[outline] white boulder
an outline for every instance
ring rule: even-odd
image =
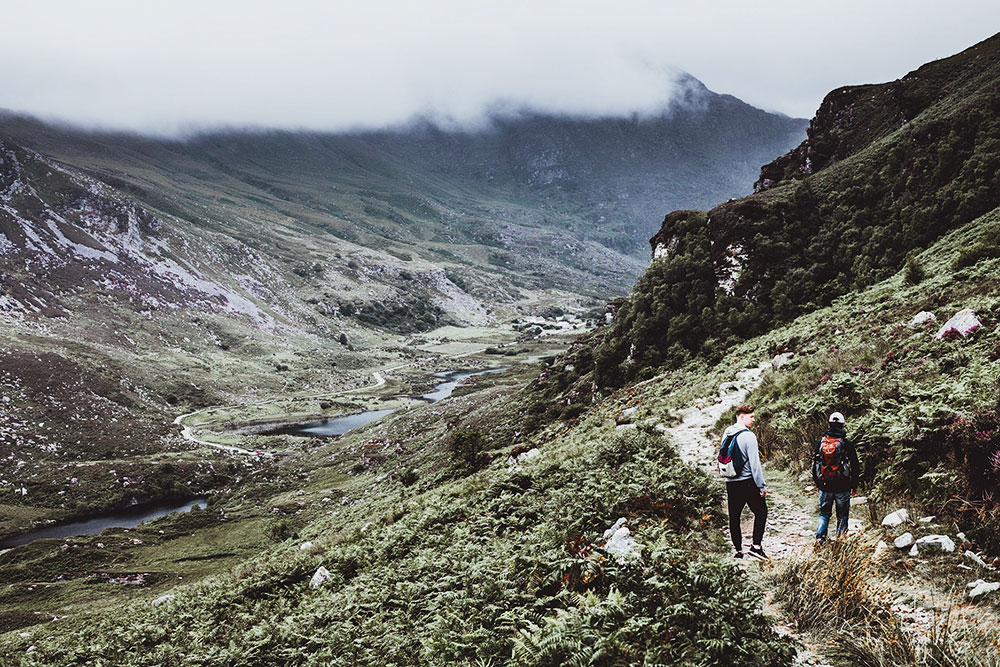
[[[951,538],[945,535],[928,535],[917,540],[915,544],[921,548],[933,548],[945,552],[954,552],[955,548],[955,544]]]
[[[911,532],[906,532],[895,539],[894,542],[895,547],[899,549],[904,549],[913,546],[915,543],[915,539]]]
[[[151,606],[156,607],[171,601],[176,597],[172,594],[168,594],[159,597],[151,601]]]
[[[995,591],[1000,589],[1000,582],[987,582],[981,579],[978,580],[967,585],[969,589],[968,594],[971,600],[978,597]]]
[[[303,543],[299,546],[301,551],[306,551],[312,548],[313,544],[313,543],[308,541]]]
[[[987,563],[975,553],[970,550],[966,550],[964,553],[965,556],[985,569],[989,567]]]
[[[771,368],[774,370],[778,370],[789,362],[793,355],[790,351],[786,353],[778,354],[772,359],[771,364]]]
[[[919,549],[917,545],[918,544],[913,544],[909,552],[908,551],[910,557],[915,557],[919,555]]]
[[[909,521],[909,515],[906,509],[899,509],[883,518],[882,525],[890,528],[898,526]]]
[[[320,566],[316,571],[310,581],[310,587],[317,590],[333,577],[331,574],[324,566]]]
[[[952,329],[956,329],[963,336],[975,329],[981,326],[981,323],[973,310],[969,309],[963,309],[957,313],[944,324],[938,331],[935,337],[939,339],[943,337],[946,332]]]
[[[914,316],[913,320],[911,321],[910,326],[913,327],[921,325],[929,321],[936,321],[936,316],[932,312],[926,311],[922,311]]]
[[[614,525],[604,532],[603,537],[605,541],[604,549],[621,562],[638,556],[639,543],[631,536],[630,530],[624,525],[626,520],[623,516]]]
[[[507,463],[509,467],[515,467],[540,455],[541,453],[538,448],[533,448],[516,456],[508,456]]]

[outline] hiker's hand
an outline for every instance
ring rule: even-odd
[[[853,497],[856,495],[857,491],[857,489],[852,489],[851,492],[851,497]]]
[[[765,490],[761,490],[760,493],[760,495],[763,499],[766,495],[766,491]]]

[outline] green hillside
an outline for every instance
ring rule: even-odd
[[[578,417],[527,435],[523,432],[531,398],[512,377],[435,408],[433,423],[420,410],[322,448],[300,466],[309,475],[263,503],[279,508],[298,502],[296,514],[271,519],[296,534],[203,584],[154,583],[127,607],[127,619],[78,616],[4,639],[17,664],[80,664],[98,657],[115,664],[251,663],[330,664],[565,664],[576,659],[606,664],[790,664],[793,645],[768,631],[758,609],[762,594],[727,561],[720,489],[710,478],[681,462],[663,427],[675,424],[681,410],[735,377],[739,370],[787,351],[792,357],[747,398],[758,407],[761,442],[770,478],[783,464],[794,474],[804,468],[807,442],[833,406],[846,414],[851,434],[861,442],[870,515],[878,517],[902,504],[915,516],[937,515],[927,531],[958,525],[976,548],[997,554],[995,488],[1000,470],[993,463],[999,450],[997,399],[1000,257],[985,257],[971,264],[966,249],[993,238],[1000,226],[1000,209],[948,234],[917,257],[928,275],[914,285],[901,273],[728,350],[717,365],[698,360],[600,400]],[[910,581],[915,574],[943,586],[956,584],[956,557],[918,563],[892,555],[881,572]],[[41,545],[15,562],[0,555],[0,573],[30,567],[41,581],[72,566],[67,558]],[[601,534],[624,516],[642,556],[618,561]],[[969,336],[935,338],[937,325],[963,307],[975,309],[984,324]],[[333,578],[316,590],[308,582],[321,565]],[[923,308],[938,315],[937,324],[909,324]],[[358,451],[374,446],[378,462],[357,466]],[[512,467],[506,458],[534,449],[539,456]],[[155,608],[148,601],[167,591],[177,597]],[[863,631],[859,622],[837,631],[842,639]],[[207,511],[202,521],[216,522],[224,504]],[[126,536],[105,535],[83,541],[115,543]],[[155,540],[155,527],[131,535]]]
[[[897,82],[831,92],[802,146],[762,170],[757,193],[704,210],[670,212],[652,242],[655,257],[629,296],[612,302],[607,322],[554,356],[526,336],[510,334],[505,346],[537,345],[500,372],[480,376],[441,403],[418,403],[416,374],[460,357],[481,367],[498,348],[472,355],[449,337],[413,336],[406,346],[373,348],[360,370],[412,363],[413,376],[376,385],[363,398],[341,378],[336,399],[359,409],[391,403],[394,414],[332,440],[254,431],[286,407],[281,398],[254,391],[257,402],[210,407],[192,421],[203,437],[273,450],[270,459],[193,446],[169,452],[189,471],[217,477],[207,509],[91,536],[38,542],[0,553],[0,656],[11,665],[411,665],[885,665],[998,667],[1000,593],[970,594],[1000,569],[1000,212],[999,35],[949,59],[922,67]],[[769,563],[735,561],[729,548],[721,482],[702,469],[740,400],[754,405],[772,513],[764,544],[785,549]],[[861,488],[852,517],[863,521],[843,539],[812,546],[817,497],[808,472],[810,445],[833,410],[843,413],[862,460]],[[304,206],[307,191],[280,169],[265,179],[256,164],[225,175],[275,206]],[[300,382],[311,378],[304,333],[293,333],[280,357],[260,342],[237,357],[247,367],[289,361]],[[451,139],[431,133],[391,157],[410,164],[434,145],[448,155]],[[198,153],[278,152],[283,142],[264,137],[258,145],[219,143]],[[279,235],[248,224],[236,234],[249,248],[262,239],[294,257]],[[571,201],[571,190],[552,181],[504,192],[546,192],[546,202]],[[451,176],[423,168],[424,185],[440,178],[442,197],[467,192]],[[289,403],[304,416],[324,396],[285,388]],[[391,208],[429,221],[433,216],[411,199],[400,199]],[[916,547],[916,540],[937,535],[953,540],[953,550]],[[222,230],[221,218],[188,221],[212,235]],[[289,368],[276,366],[268,387],[277,394]],[[424,262],[436,242],[431,235],[409,261]],[[392,169],[382,150],[365,174]],[[212,378],[236,394],[241,375]],[[890,527],[881,518],[902,508],[909,516]],[[387,191],[351,205],[384,205]],[[393,220],[366,233],[388,239]],[[422,228],[444,234],[448,217]],[[945,324],[963,311],[975,324]],[[350,159],[372,160],[369,144]],[[94,402],[111,391],[94,383]],[[691,414],[716,420],[686,425]],[[338,256],[337,273],[355,270]],[[16,347],[33,342],[19,329]],[[163,178],[149,161],[141,172]],[[132,172],[120,187],[138,187]]]
[[[947,231],[966,224],[1000,204],[1000,37],[993,37],[956,56],[924,66],[896,82],[837,90],[828,96],[811,125],[807,141],[795,151],[762,169],[761,192],[704,211],[678,211],[667,216],[661,229],[650,242],[659,257],[641,280],[597,354],[597,383],[616,387],[662,363],[682,363],[691,354],[714,358],[736,340],[763,333],[775,325],[829,303],[837,296],[862,288],[898,271],[911,251],[924,249]]]

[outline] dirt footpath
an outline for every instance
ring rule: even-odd
[[[704,470],[721,484],[725,483],[717,472],[716,461],[719,444],[708,431],[726,411],[743,402],[747,394],[759,385],[764,373],[771,368],[771,363],[763,362],[757,368],[741,370],[735,381],[722,385],[718,396],[701,399],[682,413],[682,423],[665,430],[676,446],[683,461]],[[811,503],[805,496],[804,487],[784,471],[770,470],[764,462],[764,474],[767,485],[768,521],[762,546],[772,560],[777,561],[791,557],[813,544],[817,513],[808,511]],[[768,596],[765,602],[765,611],[779,620],[774,628],[781,634],[791,636],[799,642],[800,650],[794,664],[830,667],[818,652],[818,648],[808,638],[793,631],[782,611]],[[748,542],[752,530],[753,514],[745,509],[743,524],[744,541]],[[752,576],[760,571],[756,559],[746,557],[739,563]],[[724,530],[725,541],[730,544],[728,526]]]

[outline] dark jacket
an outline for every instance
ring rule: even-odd
[[[821,491],[834,492],[853,491],[857,490],[860,468],[856,448],[852,442],[846,438],[846,433],[842,427],[831,427],[825,432],[826,436],[843,438],[842,447],[850,466],[850,479],[841,479],[826,483],[821,482],[818,476],[818,468],[816,464],[819,459],[822,436],[818,438],[813,447],[812,466],[813,481]]]

